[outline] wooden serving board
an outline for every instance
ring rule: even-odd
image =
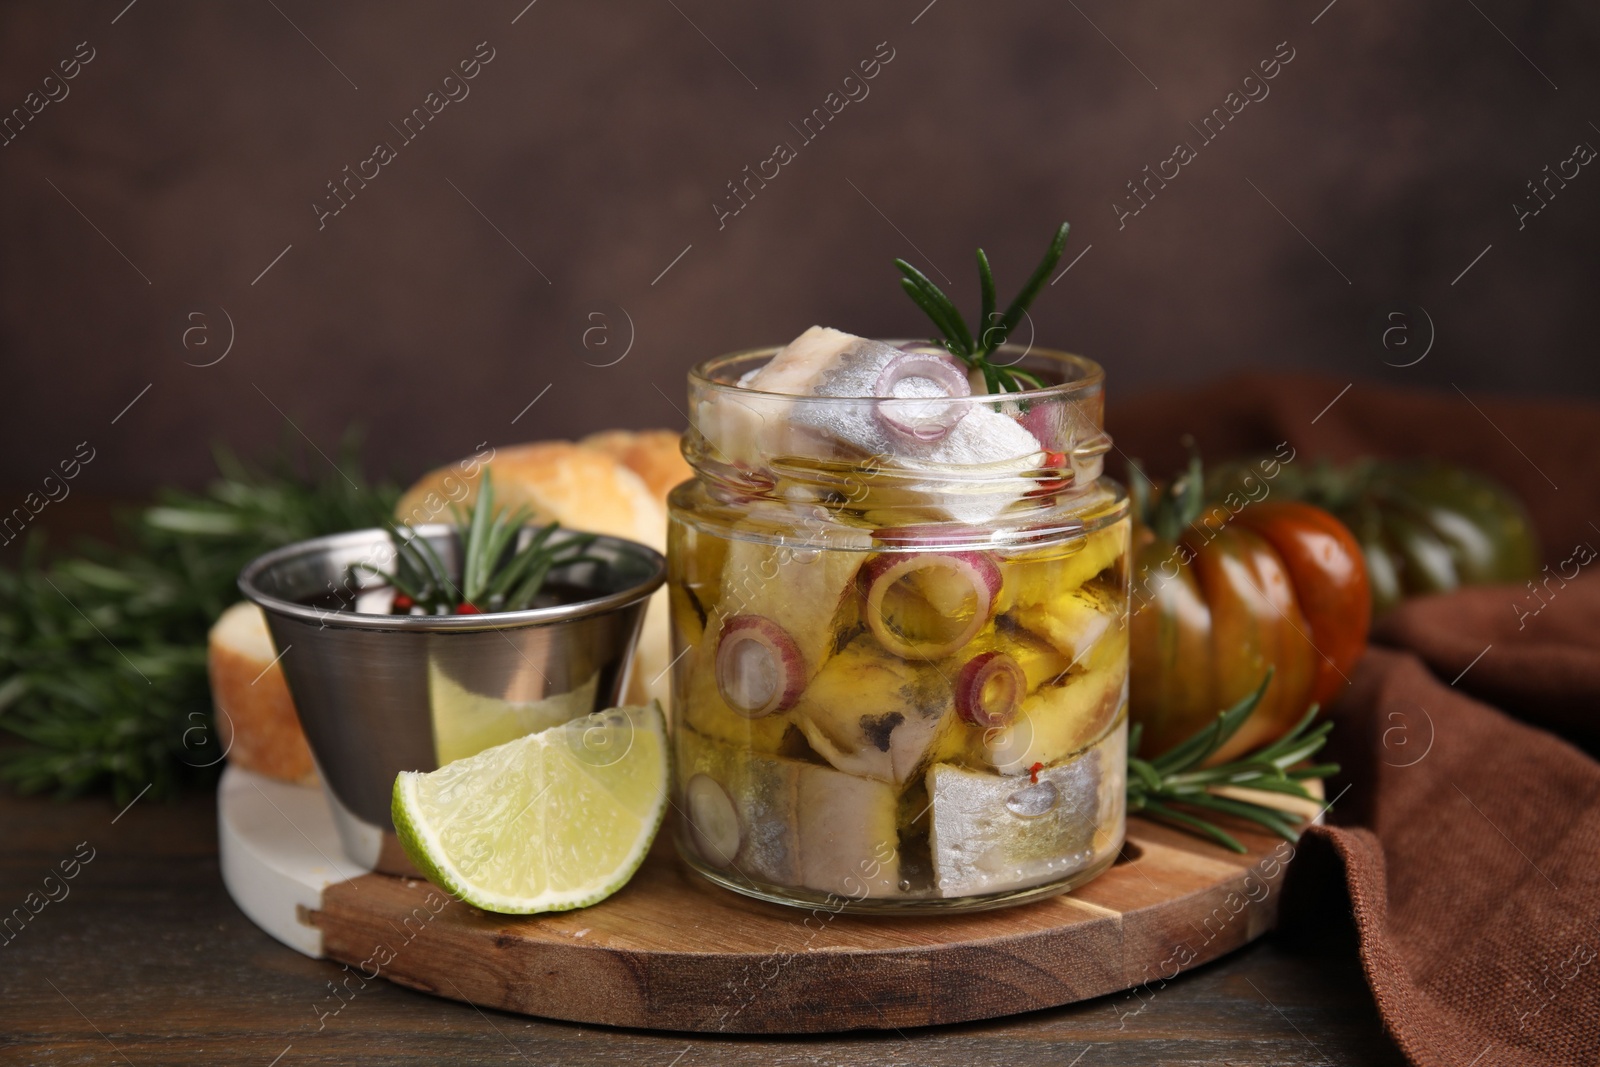
[[[347,987],[378,976],[409,987],[485,1007],[585,1023],[701,1032],[784,1033],[900,1028],[983,1019],[1065,1004],[1143,985],[1153,991],[1175,975],[1244,945],[1275,926],[1283,874],[1294,847],[1241,825],[1228,827],[1251,850],[1242,856],[1144,819],[1130,819],[1123,856],[1106,874],[1068,895],[1004,909],[963,915],[884,918],[812,912],[751,900],[704,882],[676,858],[664,833],[639,873],[614,897],[585,910],[515,918],[480,912],[423,881],[333,869],[336,853],[314,843],[321,829],[307,807],[277,847],[291,850],[300,838],[314,886],[309,897],[287,905],[302,930],[283,932],[250,892],[263,881],[249,872],[251,842],[228,841],[245,822],[239,804],[297,787],[241,781],[230,768],[219,800],[225,879],[243,909],[283,941],[306,935],[295,948],[348,964]],[[280,795],[272,806],[287,820],[289,800]],[[268,825],[275,816],[263,810],[255,822]]]
[[[228,768],[217,793],[223,881],[247,916],[294,949],[347,964],[342,983],[353,992],[375,977],[480,1006],[577,1022],[715,1033],[795,1033],[915,1027],[1033,1011],[1145,985],[1151,994],[1170,978],[1254,940],[1277,923],[1278,895],[1294,846],[1238,823],[1226,826],[1251,851],[1241,856],[1146,819],[1129,819],[1126,845],[1115,867],[1071,894],[990,912],[898,918],[837,915],[754,901],[709,884],[677,860],[666,832],[626,889],[589,909],[520,918],[481,912],[421,880],[365,872],[342,857],[322,792]]]

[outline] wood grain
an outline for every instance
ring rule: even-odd
[[[1153,988],[1247,943],[1274,927],[1282,878],[1293,849],[1285,842],[1237,828],[1250,851],[1242,856],[1141,819],[1133,819],[1122,859],[1105,874],[1072,894],[1005,909],[964,915],[881,918],[810,912],[752,900],[711,885],[685,868],[663,838],[630,884],[607,902],[580,911],[522,918],[485,913],[453,899],[427,882],[373,874],[328,889],[312,921],[322,929],[326,955],[373,977],[481,1006],[570,1021],[710,1033],[794,1033],[911,1027],[991,1018],[1066,1004],[1146,984]]]
[[[1026,1015],[926,1029],[798,1036],[716,1036],[591,1027],[503,1013],[417,993],[385,980],[362,982],[337,962],[308,959],[272,940],[237,910],[219,881],[214,797],[197,791],[175,804],[142,799],[113,824],[123,806],[97,797],[69,802],[0,796],[0,821],[11,833],[0,855],[0,898],[14,907],[82,840],[99,850],[64,901],[50,904],[0,953],[0,1062],[24,1064],[113,1063],[264,1067],[278,1057],[277,1067],[379,1065],[633,1064],[642,1067],[729,1067],[757,1063],[797,1067],[876,1067],[912,1063],[934,1067],[1035,1064],[1123,1067],[1153,1064],[1267,1063],[1297,1067],[1332,1063],[1395,1067],[1403,1062],[1381,1029],[1346,930],[1327,943],[1273,934],[1173,981]],[[1345,920],[1337,912],[1316,919],[1336,931]],[[705,922],[689,913],[679,923]]]

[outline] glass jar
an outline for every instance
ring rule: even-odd
[[[760,899],[847,912],[975,910],[1057,894],[1092,878],[1112,863],[1123,842],[1127,727],[1129,514],[1124,490],[1103,475],[1103,371],[1081,356],[1006,346],[992,358],[1029,370],[1047,386],[1023,393],[929,399],[787,395],[738,387],[776,348],[708,360],[689,374],[691,425],[683,449],[697,475],[670,496],[669,574],[674,652],[674,792],[677,847],[691,867],[720,885]]]

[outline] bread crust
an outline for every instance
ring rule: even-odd
[[[620,430],[603,431],[584,438],[580,443],[587,447],[607,452],[637,473],[648,485],[665,512],[670,491],[693,476],[692,469],[682,455],[682,433],[673,430],[657,429],[640,431]],[[671,702],[669,605],[667,591],[663,588],[653,596],[641,635],[626,699],[631,703],[640,703],[654,698],[670,709]]]
[[[580,444],[603,451],[619,460],[642,478],[663,507],[672,488],[692,477],[692,469],[682,455],[681,446],[682,434],[674,430],[655,429],[639,431],[619,430],[604,431],[584,437]]]
[[[640,476],[607,452],[566,441],[544,441],[498,448],[482,466],[493,471],[496,500],[503,506],[525,505],[535,512],[535,521],[559,521],[564,527],[628,538],[664,551],[665,518],[662,506]],[[395,511],[398,520],[410,524],[454,521],[451,505],[466,509],[475,501],[481,484],[481,469],[465,475],[460,463],[430,471],[405,493]]]
[[[318,780],[312,757],[279,662],[274,661],[270,636],[264,637],[267,626],[258,606],[242,601],[226,611],[211,630],[208,642],[208,669],[219,740],[229,762],[275,779],[312,785]]]

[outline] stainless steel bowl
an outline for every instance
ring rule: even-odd
[[[330,802],[345,851],[356,863],[392,873],[414,873],[394,835],[389,806],[395,777],[401,770],[428,770],[504,741],[615,704],[624,690],[648,599],[664,580],[665,559],[645,545],[602,535],[584,553],[604,561],[575,564],[552,573],[551,580],[581,589],[581,600],[519,611],[473,615],[421,616],[387,615],[393,590],[356,563],[390,569],[394,551],[385,530],[371,529],[306,540],[269,553],[248,564],[239,577],[241,591],[264,610],[298,714]],[[450,525],[417,527],[453,571],[459,573],[461,546]],[[552,544],[577,534],[562,530],[555,533]]]

